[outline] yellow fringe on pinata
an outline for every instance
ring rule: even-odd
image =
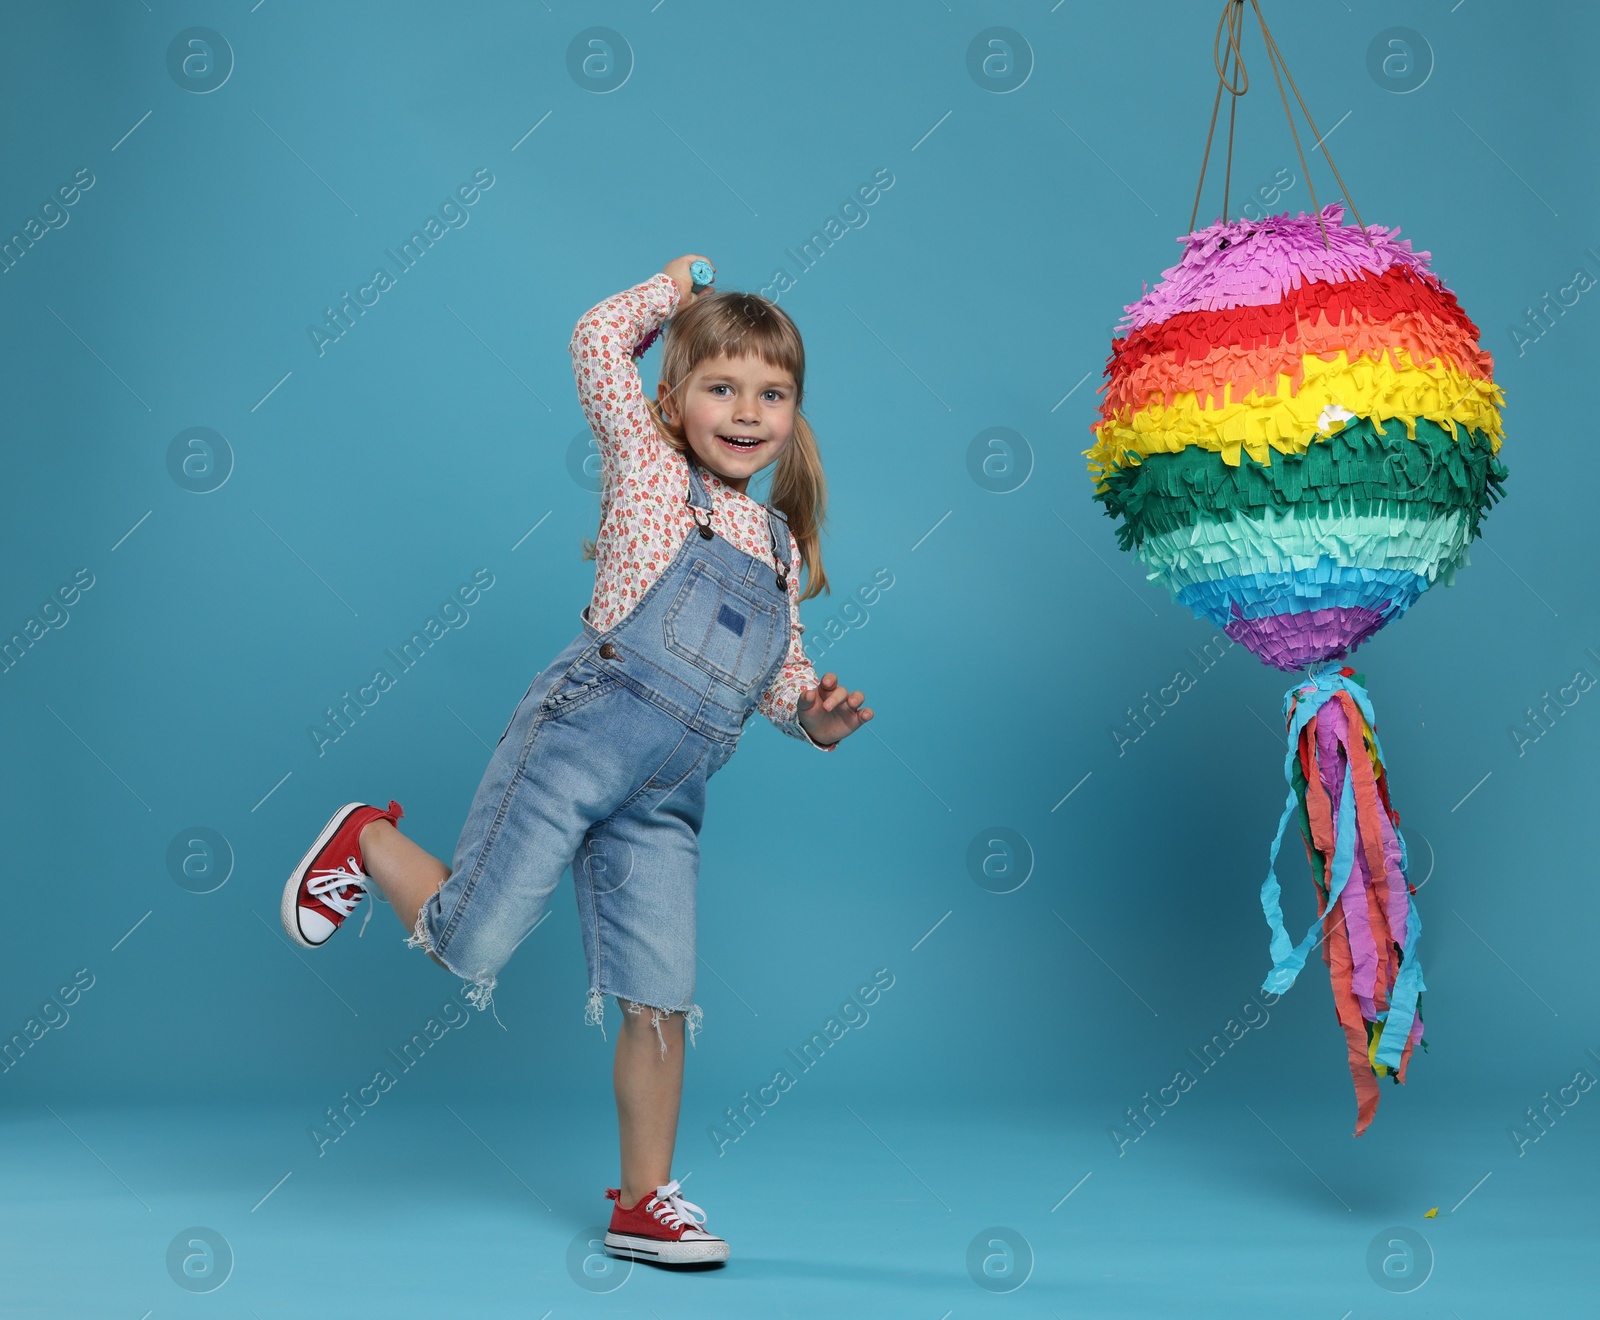
[[[1139,409],[1120,409],[1094,429],[1098,442],[1085,452],[1097,481],[1111,469],[1138,462],[1141,456],[1177,452],[1191,445],[1221,453],[1226,464],[1237,467],[1243,453],[1258,463],[1270,464],[1272,452],[1302,453],[1314,442],[1340,430],[1343,422],[1318,423],[1325,409],[1336,407],[1379,424],[1392,419],[1400,421],[1413,440],[1415,420],[1426,417],[1455,435],[1457,423],[1489,437],[1493,453],[1504,439],[1499,407],[1504,401],[1503,390],[1492,381],[1476,379],[1440,363],[1418,367],[1401,348],[1380,360],[1358,357],[1353,364],[1342,350],[1331,362],[1310,354],[1301,359],[1305,378],[1297,391],[1286,374],[1279,374],[1276,393],[1267,396],[1253,390],[1235,402],[1229,389],[1221,406],[1202,406],[1194,392],[1179,393],[1169,407],[1158,403]]]

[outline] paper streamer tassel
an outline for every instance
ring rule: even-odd
[[[1262,989],[1281,995],[1291,987],[1314,944],[1321,943],[1323,960],[1329,967],[1337,1018],[1345,1034],[1358,1107],[1355,1135],[1360,1136],[1374,1117],[1379,1100],[1378,1077],[1404,1083],[1413,1047],[1422,1039],[1420,996],[1425,987],[1416,952],[1421,923],[1407,876],[1407,856],[1390,796],[1368,695],[1352,668],[1320,668],[1286,694],[1283,712],[1289,733],[1285,772],[1291,790],[1273,844],[1261,898],[1271,932],[1272,969]],[[1318,889],[1318,919],[1296,945],[1285,929],[1275,868],[1280,845],[1291,817],[1298,817]]]

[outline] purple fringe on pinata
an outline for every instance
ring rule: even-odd
[[[1162,272],[1162,282],[1128,307],[1118,330],[1123,332],[1163,321],[1177,313],[1275,304],[1305,283],[1340,283],[1382,273],[1396,265],[1407,265],[1420,276],[1444,287],[1428,266],[1429,252],[1414,253],[1408,240],[1397,240],[1399,229],[1370,224],[1364,233],[1358,225],[1343,226],[1343,206],[1335,202],[1322,209],[1329,247],[1325,245],[1315,216],[1282,214],[1253,221],[1219,222],[1178,239],[1187,245],[1179,264]]]
[[[1261,660],[1289,673],[1345,656],[1382,627],[1389,617],[1389,611],[1355,606],[1342,606],[1296,613],[1284,613],[1249,619],[1235,617],[1224,626],[1226,634],[1246,647]]]

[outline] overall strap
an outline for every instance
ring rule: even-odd
[[[688,487],[686,502],[691,508],[700,510],[709,515],[713,508],[711,499],[703,481],[698,463],[692,457],[686,456],[686,463],[688,474]]]
[[[783,515],[769,505],[767,511],[777,578],[776,584],[779,591],[787,595],[791,556],[791,541],[787,522]]]
[[[711,539],[714,535],[710,523],[713,506],[710,496],[703,482],[698,465],[692,457],[686,456],[688,487],[685,501],[690,510],[702,538]]]

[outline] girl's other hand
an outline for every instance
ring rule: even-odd
[[[690,273],[691,264],[697,260],[706,260],[709,264],[709,259],[695,254],[688,254],[669,262],[662,271],[675,280],[678,286],[680,294],[680,306],[685,306],[695,298],[704,296],[712,290],[710,286],[696,294],[693,289],[693,280]]]
[[[864,694],[860,691],[849,692],[838,685],[836,675],[830,672],[821,677],[816,687],[802,689],[797,701],[797,719],[810,737],[819,744],[833,744],[843,739],[873,717],[873,711],[864,705]]]

